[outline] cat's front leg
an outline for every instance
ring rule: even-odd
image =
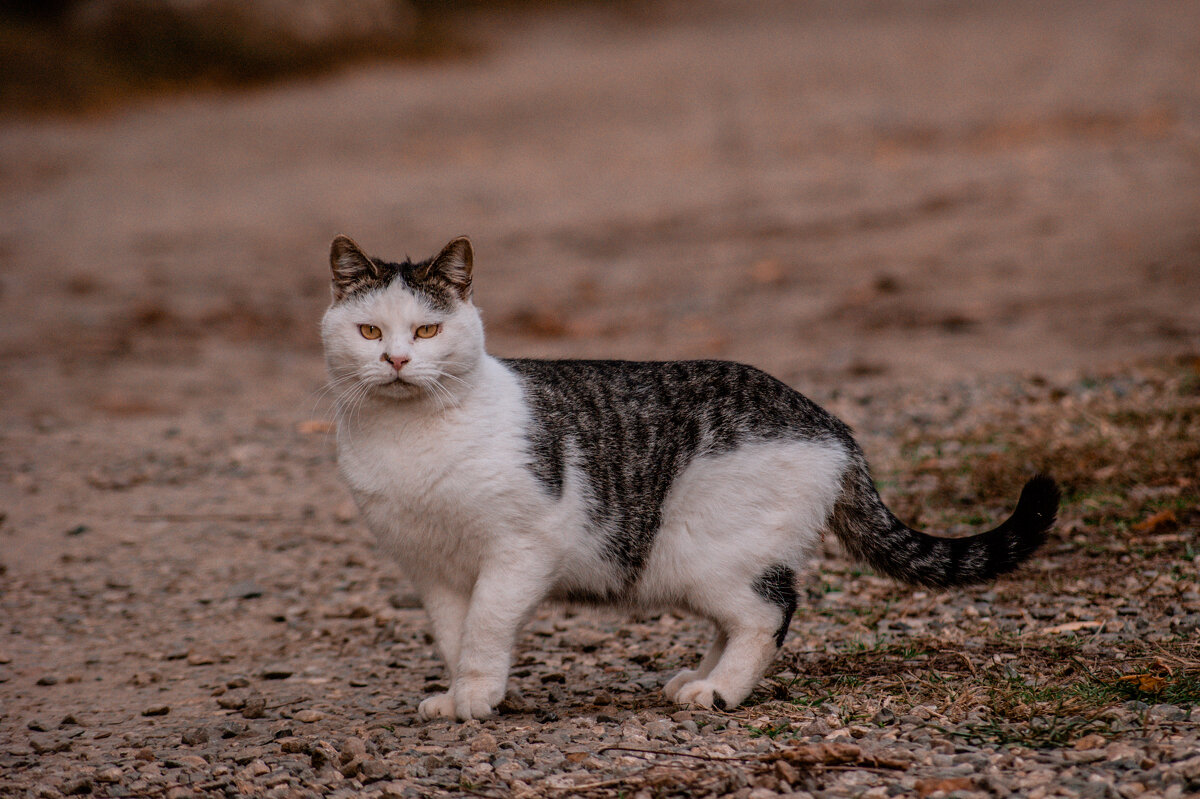
[[[517,560],[497,558],[479,577],[474,588],[464,626],[456,677],[452,688],[456,715],[460,720],[487,718],[504,698],[515,637],[546,593],[545,564],[528,555]]]
[[[436,645],[447,667],[450,691],[434,694],[422,700],[418,708],[418,716],[423,720],[439,717],[455,718],[455,706],[453,688],[461,645],[462,632],[468,609],[468,598],[454,590],[440,584],[418,582],[418,591],[422,599],[422,603],[431,621]]]

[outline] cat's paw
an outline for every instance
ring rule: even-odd
[[[675,701],[680,704],[696,706],[706,709],[717,709],[724,710],[729,706],[714,683],[708,680],[694,680],[684,685],[678,692]]]
[[[503,698],[503,692],[498,693],[482,685],[463,684],[456,687],[454,703],[454,713],[460,721],[489,718],[492,714],[494,708]]]
[[[664,686],[663,691],[665,695],[670,701],[678,702],[678,695],[685,685],[695,680],[699,675],[698,671],[689,669],[681,670]]]
[[[418,708],[418,715],[421,720],[429,720],[435,718],[455,718],[455,701],[452,693],[440,693],[429,696],[421,702]]]

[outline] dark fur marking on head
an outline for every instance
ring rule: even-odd
[[[797,604],[797,593],[795,587],[795,572],[791,567],[783,564],[776,564],[763,572],[753,583],[753,590],[766,601],[780,608],[782,615],[782,621],[775,634],[776,647],[782,647]]]
[[[367,256],[349,237],[339,235],[333,240],[330,256],[334,302],[340,302],[352,297],[386,288],[398,279],[409,291],[426,300],[435,311],[450,311],[456,303],[468,299],[471,291],[473,255],[469,241],[464,237],[453,239],[437,256],[416,262],[406,258],[403,262],[397,263]]]

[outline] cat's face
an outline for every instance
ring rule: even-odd
[[[331,248],[333,302],[322,320],[322,335],[330,380],[340,403],[353,403],[359,396],[375,394],[401,399],[427,397],[440,402],[450,402],[483,355],[483,332],[478,312],[470,301],[473,254],[467,238],[453,239],[437,257],[417,263],[407,261],[397,264],[369,258],[347,237],[337,236]]]

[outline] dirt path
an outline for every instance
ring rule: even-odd
[[[97,119],[3,123],[0,142],[0,794],[90,792],[107,796],[329,792],[420,795],[435,786],[502,795],[595,782],[653,792],[802,788],[849,796],[889,787],[1009,791],[1045,772],[1083,796],[1090,776],[1165,796],[1195,783],[1195,666],[1196,566],[1194,366],[1200,344],[1200,5],[1179,3],[850,4],[832,3],[669,6],[496,21],[486,53],[459,61],[366,70],[249,94],[176,99]],[[829,404],[861,431],[893,501],[918,522],[962,526],[1000,512],[1043,441],[1080,487],[1046,570],[958,597],[916,594],[861,577],[832,554],[788,645],[779,692],[728,718],[657,705],[667,670],[688,662],[704,631],[688,620],[637,621],[546,612],[523,642],[512,713],[484,726],[417,725],[414,703],[442,677],[400,573],[373,550],[336,480],[327,433],[316,323],[327,299],[325,248],[337,231],[384,255],[425,255],[459,232],[474,237],[478,299],[498,354],[649,358],[726,357],[758,364]],[[1133,525],[1170,510],[1142,532],[1159,542],[1087,584],[1059,580],[1053,569],[1095,571],[1081,540],[1128,546]],[[607,745],[764,757],[682,770]],[[1058,626],[1078,622],[1096,641],[1069,638],[1072,656],[1104,664],[1093,682],[1063,674]],[[1031,717],[1056,718],[1041,677],[1068,698],[1098,692],[1038,739]],[[838,739],[861,747],[807,766],[789,748]],[[915,687],[927,670],[976,686],[968,697]],[[1159,691],[1116,692],[1123,676],[1165,679]],[[1061,449],[1100,418],[1113,438]],[[967,488],[964,463],[993,480],[989,490]],[[1110,590],[1123,582],[1141,604],[1118,606]],[[887,750],[900,760],[883,766],[862,753]],[[1144,485],[1119,481],[1132,468]]]

